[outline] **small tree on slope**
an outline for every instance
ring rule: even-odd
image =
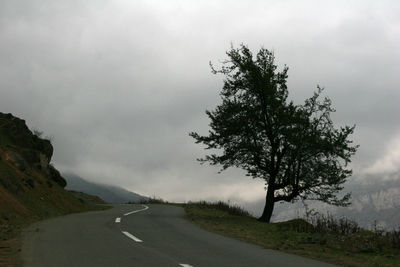
[[[205,137],[194,132],[189,134],[199,143],[205,144],[206,148],[222,152],[220,154],[212,153],[199,160],[214,165],[222,165],[222,171],[232,166],[244,169],[249,177],[265,179],[266,188],[266,203],[260,221],[269,222],[272,215],[275,202],[283,201],[292,202],[299,199],[318,200],[331,204],[341,206],[349,205],[350,193],[338,198],[337,194],[343,189],[343,184],[353,171],[346,168],[357,148],[348,138],[353,133],[355,126],[351,127],[347,126],[335,129],[329,115],[333,111],[329,97],[320,101],[321,87],[301,106],[287,100],[288,92],[286,84],[288,67],[278,73],[273,53],[262,47],[255,57],[244,44],[238,49],[232,48],[227,54],[229,59],[224,62],[221,70],[216,70],[211,66],[213,73],[221,73],[226,77],[221,93],[222,102],[214,111],[205,111],[211,121],[209,134]]]

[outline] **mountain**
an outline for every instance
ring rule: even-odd
[[[331,214],[338,218],[345,217],[355,221],[361,226],[365,228],[372,228],[376,225],[381,228],[389,230],[400,228],[400,173],[394,173],[390,174],[386,174],[383,180],[381,176],[375,175],[368,175],[362,179],[347,183],[343,191],[352,193],[351,205],[347,207],[338,207],[332,206],[316,201],[306,201],[307,210],[313,210],[322,214],[327,215],[327,213]],[[282,221],[305,216],[306,210],[302,202],[295,203],[276,203],[272,221]],[[260,215],[264,206],[264,200],[252,203],[248,203],[244,206],[257,216]]]
[[[100,197],[104,200],[109,203],[116,203],[139,202],[148,198],[140,195],[124,189],[120,187],[109,185],[90,182],[74,174],[67,173],[63,175],[67,182],[66,189],[70,190],[79,191],[92,195],[96,195]]]

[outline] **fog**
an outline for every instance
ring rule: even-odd
[[[336,126],[357,124],[352,140],[360,146],[351,166],[354,170],[354,179],[361,179],[372,172],[377,177],[389,172],[398,172],[400,168],[399,80],[400,4],[395,1],[252,1],[130,1],[1,1],[0,7],[0,112],[9,112],[26,120],[31,129],[38,129],[51,138],[55,149],[53,164],[63,172],[72,172],[91,181],[117,185],[141,194],[160,197],[171,201],[208,200],[256,201],[265,196],[263,180],[250,180],[242,170],[234,169],[218,174],[218,168],[200,164],[195,160],[207,153],[187,135],[191,131],[207,134],[209,121],[204,112],[220,103],[219,92],[223,84],[223,77],[210,73],[209,60],[217,65],[226,58],[225,52],[233,45],[247,44],[255,53],[261,46],[274,51],[278,66],[289,65],[289,97],[299,104],[311,95],[318,85],[323,87],[338,111],[332,116]]]

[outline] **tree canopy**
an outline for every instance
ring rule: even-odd
[[[310,200],[319,200],[330,204],[342,206],[349,205],[350,194],[339,197],[338,193],[343,189],[343,184],[352,172],[347,166],[357,148],[349,138],[356,126],[335,128],[329,113],[336,111],[331,106],[331,100],[327,97],[321,99],[322,88],[318,86],[316,92],[300,106],[288,100],[287,78],[288,66],[278,72],[273,52],[263,48],[254,56],[247,46],[241,45],[239,49],[232,48],[227,52],[228,60],[224,61],[221,69],[217,70],[210,64],[214,74],[222,74],[226,77],[220,94],[222,102],[213,111],[205,111],[211,121],[208,135],[200,135],[195,132],[190,133],[196,142],[206,145],[206,149],[212,149],[216,153],[210,153],[199,161],[222,166],[222,171],[232,166],[244,169],[250,177],[264,179],[266,186],[266,204],[260,221],[270,222],[275,202],[281,201]]]

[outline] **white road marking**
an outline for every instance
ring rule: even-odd
[[[128,215],[142,211],[147,210],[149,207],[145,205],[141,205],[145,208],[138,210],[132,211],[124,214],[124,216],[128,216]]]
[[[143,242],[143,241],[133,235],[128,232],[124,231],[120,231],[129,238],[135,241],[136,242]],[[128,216],[128,215],[142,211],[149,209],[149,207],[145,205],[141,205],[145,208],[139,210],[135,210],[124,214],[124,216]],[[121,219],[119,216],[115,221],[116,223],[121,221]]]
[[[121,232],[129,238],[135,241],[136,242],[143,242],[143,241],[129,233],[130,232],[123,231]]]
[[[143,242],[143,241],[133,235],[128,232],[125,231],[121,231],[124,235],[133,240],[136,242]],[[128,215],[142,211],[149,209],[149,207],[145,205],[141,205],[145,208],[139,210],[135,210],[124,214],[124,216],[128,216]],[[184,267],[195,267],[189,264],[180,263],[179,266]],[[121,222],[121,218],[119,217],[117,217],[115,221],[116,223],[120,223]]]

